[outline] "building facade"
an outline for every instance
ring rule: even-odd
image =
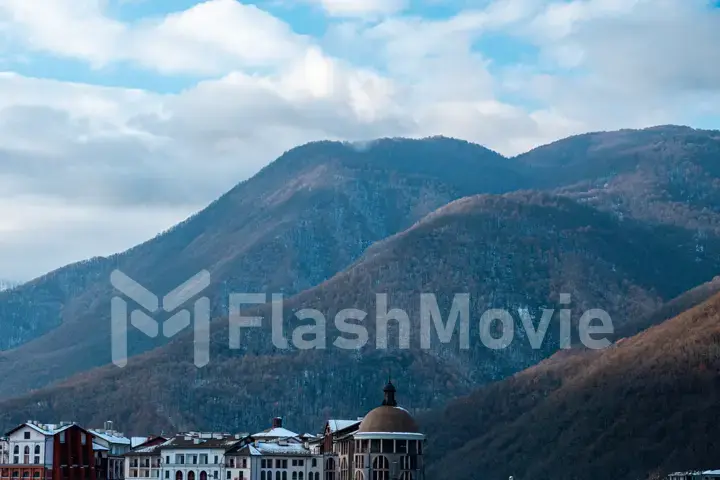
[[[58,425],[46,425],[30,421],[19,426],[7,433],[7,462],[0,465],[0,480],[17,479],[66,480],[98,480],[99,469],[93,445],[94,436],[86,430],[73,423],[62,423]]]
[[[169,440],[163,437],[151,437],[128,452],[124,456],[124,476],[126,480],[158,480],[161,476],[162,465],[161,446]]]
[[[103,447],[104,454],[100,455],[101,461],[101,468],[105,474],[104,478],[107,480],[124,480],[125,476],[125,470],[124,466],[125,460],[124,455],[131,450],[131,439],[126,437],[121,433],[114,430],[111,422],[106,422],[103,429],[91,429],[90,432],[94,435],[94,439],[96,447]]]
[[[330,421],[325,428],[325,437],[323,441],[324,480],[424,480],[424,467],[423,456],[425,437],[408,411],[398,406],[396,399],[396,390],[391,381],[384,387],[384,399],[381,406],[373,410],[359,422],[345,421]]]

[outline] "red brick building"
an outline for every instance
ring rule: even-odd
[[[4,463],[0,464],[0,480],[98,480],[102,478],[93,445],[94,436],[86,430],[72,423],[65,423],[58,425],[44,425],[37,422],[27,422],[17,427],[6,434],[8,438],[7,445],[8,454]]]

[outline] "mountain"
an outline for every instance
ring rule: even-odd
[[[287,152],[248,181],[243,182],[200,213],[146,243],[110,258],[97,258],[62,268],[9,292],[0,292],[0,351],[0,396],[15,395],[109,362],[110,299],[114,295],[109,274],[117,268],[160,296],[166,294],[202,269],[210,271],[213,283],[204,293],[211,298],[215,316],[226,312],[229,292],[280,292],[291,295],[319,284],[357,260],[369,245],[408,227],[429,212],[459,197],[480,192],[499,193],[519,188],[526,182],[516,171],[515,162],[482,147],[462,141],[439,137],[421,140],[385,139],[362,145],[334,142],[315,142]],[[158,345],[138,333],[129,342],[131,354],[136,354]]]
[[[420,420],[431,440],[428,478],[444,479],[509,478],[604,479],[608,478],[641,479],[681,470],[717,468],[720,448],[715,440],[714,420],[720,415],[720,353],[720,294],[715,293],[708,301],[635,336],[623,340],[606,350],[561,352],[544,362],[503,381],[484,387],[438,411],[427,414]]]
[[[720,131],[702,130],[670,125],[644,129],[589,133],[568,138],[537,148],[514,159],[527,167],[526,173],[534,178],[535,188],[556,188],[561,193],[623,217],[629,217],[656,224],[680,226],[697,232],[699,247],[706,235],[720,235]]]
[[[600,306],[611,312],[619,329],[654,321],[647,317],[667,300],[718,274],[717,215],[719,132],[668,126],[639,130],[591,133],[562,140],[510,159],[468,142],[439,137],[420,140],[385,139],[363,144],[317,142],[293,149],[196,215],[165,233],[124,253],[68,266],[0,295],[0,397],[18,396],[109,362],[110,272],[118,268],[162,296],[202,269],[211,271],[211,286],[205,291],[222,326],[230,292],[283,292],[286,296],[299,295],[287,305],[316,301],[327,312],[347,304],[367,305],[381,286],[414,315],[419,291],[438,291],[441,308],[448,307],[450,292],[471,292],[475,307],[500,306],[530,310],[557,305],[557,295],[564,290],[572,294],[574,311]],[[420,409],[531,365],[554,352],[553,336],[541,351],[512,350],[489,357],[485,351],[455,354],[452,344],[410,359],[452,379],[448,388],[420,390],[415,404]],[[268,341],[256,339],[249,351],[235,352],[249,372],[257,365],[276,365],[278,352],[267,350]],[[131,328],[130,355],[137,355],[159,345]],[[185,339],[158,351],[158,359],[171,358],[188,345]],[[191,419],[175,414],[184,425],[204,425],[214,421],[209,413]],[[347,405],[348,415],[365,404],[366,390],[358,386],[356,403]],[[186,396],[187,385],[179,382],[179,405],[193,405]],[[312,399],[308,419],[321,415],[314,408],[331,400]],[[378,358],[373,357],[363,374],[377,376]],[[137,379],[153,376],[153,364],[140,368]],[[284,382],[297,372],[291,368],[276,373]],[[549,192],[499,195],[524,188]],[[393,365],[399,355],[392,351],[380,360]],[[150,405],[168,404],[148,393]],[[337,369],[344,365],[339,357],[327,361]],[[130,370],[112,377],[120,385]],[[222,383],[222,379],[206,378],[205,370],[201,382]],[[90,372],[89,377],[107,380],[101,373]],[[269,406],[260,405],[250,412],[268,411]],[[162,363],[160,375],[173,369]],[[85,375],[68,380],[75,386]],[[57,405],[47,412],[71,408]],[[287,398],[287,392],[277,392],[278,398]]]
[[[499,195],[478,195],[457,200],[429,214],[409,228],[370,247],[357,262],[320,285],[287,299],[283,305],[286,331],[307,323],[292,316],[299,309],[315,308],[331,319],[339,309],[356,308],[370,313],[365,321],[373,341],[363,349],[281,350],[274,348],[268,329],[269,304],[247,313],[265,316],[265,328],[245,331],[238,350],[228,350],[228,319],[219,319],[213,323],[210,364],[199,370],[192,363],[193,339],[188,334],[165,346],[131,359],[127,368],[105,367],[73,377],[61,384],[0,403],[0,424],[7,425],[26,418],[72,418],[89,424],[109,419],[129,429],[259,428],[269,418],[280,413],[300,431],[316,429],[330,414],[349,418],[376,405],[377,386],[383,384],[388,371],[403,372],[399,385],[406,407],[422,411],[466,392],[476,385],[498,380],[537,363],[558,349],[557,324],[553,321],[542,349],[532,350],[517,315],[518,309],[536,314],[541,307],[556,308],[559,293],[571,293],[574,322],[588,308],[605,308],[618,325],[649,312],[693,286],[710,279],[720,267],[720,244],[696,253],[691,233],[675,227],[652,227],[630,220],[622,220],[567,198],[534,192],[522,192]],[[420,349],[418,323],[419,293],[436,293],[440,312],[446,316],[454,294],[470,292],[472,317],[469,350],[458,349],[458,334],[450,344],[433,343],[431,349]],[[376,293],[387,293],[391,308],[403,308],[409,313],[411,349],[398,349],[396,330],[388,350],[375,348]],[[507,308],[516,321],[515,340],[506,349],[492,350],[479,343],[478,315],[487,308]],[[326,332],[330,343],[339,335],[330,319]],[[692,270],[685,267],[702,255]]]

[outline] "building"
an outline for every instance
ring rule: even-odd
[[[5,437],[0,437],[0,465],[9,463],[8,439]]]
[[[0,480],[14,479],[69,480],[98,480],[99,469],[93,445],[94,435],[74,423],[64,422],[58,425],[45,425],[38,422],[28,421],[7,433],[7,462],[0,464]]]
[[[412,416],[408,411],[398,406],[395,396],[397,391],[390,380],[384,388],[384,399],[381,405],[367,414],[361,421],[331,421],[326,424],[322,448],[324,460],[324,480],[424,480],[423,452],[425,439]]]
[[[297,433],[291,431],[283,427],[283,419],[280,417],[275,417],[272,421],[271,427],[261,432],[256,433],[252,435],[252,439],[266,442],[299,437]]]
[[[114,430],[112,422],[105,422],[104,429],[90,429],[90,431],[95,437],[96,452],[103,451],[97,447],[102,447],[104,453],[99,455],[101,459],[101,468],[105,473],[105,480],[123,480],[125,476],[124,464],[125,460],[124,455],[130,451],[132,444],[131,439],[127,438],[121,433]]]
[[[255,440],[251,443],[236,448],[228,453],[228,465],[225,480],[321,480],[323,466],[322,455],[311,448],[308,441],[298,437],[279,439],[267,441]]]
[[[128,480],[158,480],[161,476],[162,463],[161,458],[161,446],[169,440],[163,437],[150,437],[144,442],[137,445],[124,455],[124,477]]]
[[[162,462],[162,479],[167,480],[220,480],[225,472],[226,452],[243,443],[249,441],[249,434],[238,434],[234,435],[219,433],[191,433],[177,435],[160,446],[160,450]]]

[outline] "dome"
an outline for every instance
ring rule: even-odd
[[[384,405],[376,408],[367,414],[360,424],[358,433],[419,433],[418,427],[414,419],[405,409],[394,406]]]
[[[396,389],[390,380],[383,390],[385,395],[381,406],[368,413],[362,421],[358,430],[359,433],[419,433],[418,427],[415,421],[408,411],[402,408],[398,407],[395,398]]]

